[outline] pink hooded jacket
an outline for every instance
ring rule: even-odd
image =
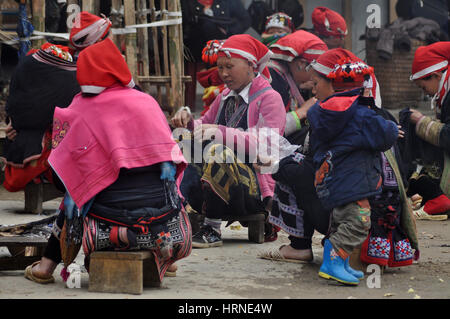
[[[247,125],[249,129],[259,129],[265,127],[271,128],[280,135],[282,136],[285,128],[286,114],[281,96],[271,87],[269,82],[261,76],[257,76],[252,82],[249,92],[249,106],[247,114]],[[211,105],[209,111],[193,123],[194,127],[201,124],[216,124],[224,103],[225,97],[232,91],[225,89],[214,101]],[[250,148],[255,148],[258,142],[250,132],[220,125],[219,127],[224,138],[235,135],[239,135],[238,141],[245,141],[246,146]],[[260,190],[263,198],[268,196],[272,197],[274,193],[275,183],[270,174],[263,174],[257,173]]]

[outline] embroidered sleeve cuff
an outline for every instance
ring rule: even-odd
[[[444,125],[438,121],[433,121],[430,117],[424,116],[419,121],[416,125],[416,134],[421,138],[429,143],[439,147],[440,146],[439,141],[440,133]]]
[[[291,111],[291,113],[295,121],[296,125],[296,129],[299,130],[301,129],[301,123],[298,115],[295,111]]]

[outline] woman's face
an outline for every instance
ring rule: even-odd
[[[318,74],[315,70],[311,70],[311,75],[313,84],[313,88],[312,92],[320,102],[324,100],[328,97],[335,93],[334,88],[333,90],[332,82]]]
[[[249,62],[243,59],[237,58],[219,57],[217,60],[217,64],[219,75],[220,77],[229,89],[234,91],[239,92],[246,86],[250,83],[255,76],[253,67],[249,63]]]
[[[434,72],[428,79],[419,79],[414,81],[415,84],[419,87],[427,94],[433,96],[437,93],[439,89],[439,85],[442,77],[442,73],[438,72]]]
[[[310,80],[311,78],[311,74],[306,69],[308,62],[305,61],[301,59],[297,58],[290,62],[288,64],[290,72],[296,84],[299,86],[304,83]]]
[[[322,37],[322,39],[325,43],[327,46],[329,50],[336,48],[343,48],[345,43],[344,42],[344,38],[342,37],[335,37],[331,36],[329,37]]]
[[[267,29],[265,33],[270,35],[274,35],[276,34],[280,35],[289,33],[283,28],[277,27],[269,27],[271,28]]]

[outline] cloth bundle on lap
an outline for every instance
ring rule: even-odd
[[[208,160],[200,164],[191,164],[187,170],[181,186],[183,194],[193,208],[199,212],[210,209],[216,217],[235,215],[246,215],[255,213],[265,211],[264,207],[260,198],[260,192],[256,175],[252,167],[239,161],[232,150],[220,144],[213,144],[208,151],[208,158],[212,159],[216,158],[223,159],[223,161]],[[198,192],[199,186],[203,191],[202,196],[195,196]],[[204,206],[204,202],[208,207]]]

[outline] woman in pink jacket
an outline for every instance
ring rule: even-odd
[[[227,88],[215,99],[208,112],[198,120],[194,120],[188,108],[184,107],[177,112],[172,120],[172,125],[177,128],[186,128],[193,132],[194,141],[202,143],[200,148],[194,147],[194,151],[201,149],[201,156],[195,156],[186,170],[181,186],[182,194],[194,209],[205,214],[205,220],[199,231],[193,235],[193,248],[200,248],[222,246],[220,226],[224,216],[249,214],[265,210],[273,195],[275,183],[269,174],[262,174],[254,170],[251,164],[257,162],[262,146],[270,148],[275,147],[273,139],[283,135],[285,124],[285,113],[281,96],[272,89],[268,80],[270,76],[266,65],[272,54],[270,50],[260,42],[247,34],[233,36],[226,40],[219,52],[217,62],[219,73]],[[225,163],[219,159],[225,159]]]
[[[109,38],[88,47],[81,52],[77,64],[77,79],[82,92],[76,95],[68,108],[56,107],[53,118],[52,149],[48,161],[66,192],[45,253],[42,259],[26,268],[24,277],[39,283],[51,283],[55,280],[52,274],[61,259],[65,266],[61,274],[64,280],[68,278],[67,268],[73,261],[82,245],[85,256],[85,266],[89,270],[90,253],[99,250],[151,250],[156,263],[155,274],[161,281],[169,268],[172,274],[176,269],[174,262],[189,255],[191,248],[191,228],[177,191],[187,163],[173,138],[165,116],[156,100],[147,94],[137,90],[125,60],[116,46]]]

